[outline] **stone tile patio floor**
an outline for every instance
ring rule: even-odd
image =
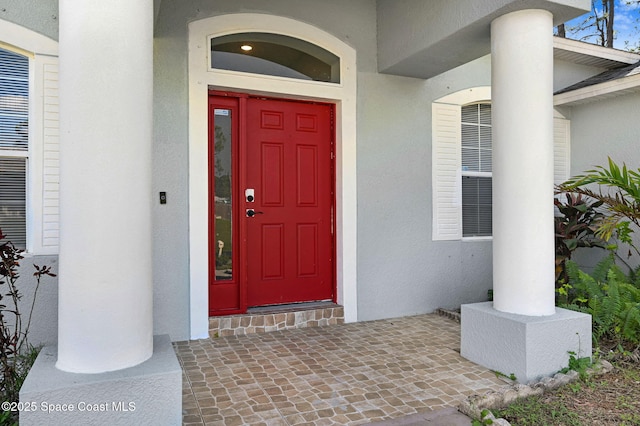
[[[183,425],[300,425],[364,424],[403,417],[458,405],[466,396],[498,389],[506,384],[490,371],[462,358],[459,353],[460,324],[448,318],[430,314],[401,318],[210,339],[174,343],[183,371]]]

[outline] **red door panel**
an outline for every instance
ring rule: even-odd
[[[264,142],[259,145],[261,150],[260,154],[259,175],[262,202],[260,203],[264,206],[275,207],[284,207],[284,177],[285,173],[284,166],[284,143]],[[249,171],[249,176],[256,173],[251,171],[251,163],[248,163]]]
[[[333,218],[334,194],[333,139],[332,106],[292,101],[253,98],[237,94],[210,95],[210,130],[209,134],[210,194],[209,250],[210,254],[209,303],[210,316],[245,312],[247,307],[298,302],[333,299],[335,290]],[[256,215],[249,217],[248,210],[253,210]],[[254,194],[251,200],[246,194]]]
[[[246,217],[247,243],[247,297],[249,306],[331,299],[333,295],[333,242],[331,216],[333,201],[333,177],[331,153],[331,106],[325,105],[249,98],[247,105],[246,187],[255,189],[255,201],[246,205],[256,211],[255,217]]]

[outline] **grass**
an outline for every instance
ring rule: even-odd
[[[640,425],[640,362],[634,361],[615,361],[613,372],[597,376],[588,377],[552,392],[514,402],[509,407],[499,410],[492,410],[495,416],[504,418],[514,426],[543,425],[554,426],[558,425],[581,426],[601,425],[605,426],[610,425],[627,426]]]
[[[560,396],[551,399],[543,396],[539,397],[533,397],[514,403],[506,409],[494,413],[495,416],[504,418],[514,425],[530,426],[549,425],[572,425],[577,426],[582,425],[578,414],[567,407],[566,401]]]
[[[6,388],[2,382],[2,391],[0,394],[2,401],[18,401],[19,391],[38,355],[42,347],[36,347],[30,346],[23,354],[19,355],[15,361],[16,368],[13,372],[14,379],[12,385]],[[4,410],[0,412],[0,426],[18,425],[18,413],[15,411],[8,411]]]

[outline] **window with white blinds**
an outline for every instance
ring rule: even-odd
[[[488,85],[461,90],[447,95],[432,103],[432,175],[433,229],[432,237],[434,241],[451,241],[474,237],[485,238],[492,235],[491,185],[492,179],[492,169],[491,156],[492,152],[491,91]],[[558,184],[568,180],[570,167],[570,122],[555,110],[554,115],[554,183]]]
[[[25,56],[0,48],[0,230],[19,248],[26,248],[26,178],[28,149],[29,83],[29,59]]]
[[[461,146],[462,208],[462,237],[483,237],[492,235],[492,139],[491,116],[491,105],[486,102],[461,106]]]
[[[2,232],[16,247],[24,249],[26,246],[26,208],[25,204],[26,194],[25,190],[26,186],[26,159],[18,157],[0,157],[0,228]]]

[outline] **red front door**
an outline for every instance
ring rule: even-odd
[[[246,186],[255,191],[255,201],[246,205],[257,213],[252,217],[247,217],[248,305],[252,306],[329,299],[333,297],[333,251],[332,222],[333,188],[331,137],[331,106],[275,100],[248,99]]]
[[[214,252],[211,261],[229,269],[210,268],[210,314],[215,315],[244,311],[246,307],[334,299],[334,240],[333,233],[334,179],[332,105],[246,97],[232,99],[213,96],[211,102],[211,121],[215,122],[217,117],[223,128],[236,133],[225,138],[230,140],[232,159],[215,159],[216,151],[222,156],[220,133],[210,132],[211,176],[217,176],[218,188],[227,191],[219,182],[226,182],[215,171],[216,165],[226,173],[232,164],[237,171],[229,173],[231,203],[227,202],[226,194],[217,195],[212,181],[213,214],[210,250]],[[233,248],[233,253],[224,254],[220,241]],[[228,104],[229,114],[220,110]]]

